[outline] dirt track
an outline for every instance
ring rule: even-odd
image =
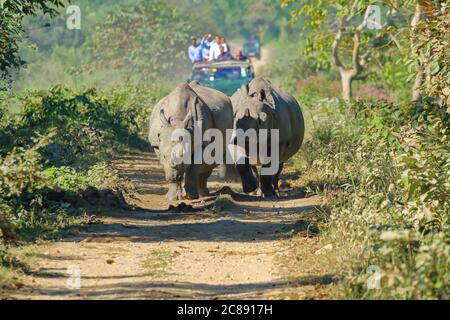
[[[238,196],[238,200],[228,199],[215,210],[198,213],[148,213],[145,208],[166,210],[169,204],[163,196],[166,191],[162,172],[154,154],[131,155],[117,162],[118,169],[137,186],[139,194],[132,204],[143,209],[132,212],[110,212],[100,218],[102,223],[84,227],[60,241],[42,245],[34,263],[35,267],[31,274],[20,277],[20,289],[9,293],[7,298],[24,299],[175,299],[179,298],[198,299],[265,299],[298,296],[299,291],[314,291],[323,279],[294,279],[280,270],[279,257],[290,249],[283,240],[293,230],[306,230],[308,213],[318,202],[317,198],[304,199],[294,193],[286,193],[282,199],[275,201],[263,201],[257,198]],[[67,286],[71,284],[68,269],[77,267],[81,272],[81,288],[73,290]],[[213,181],[213,187],[220,188],[223,184]],[[239,190],[239,185],[231,185],[232,189]]]
[[[165,213],[170,204],[165,199],[166,187],[158,160],[153,153],[129,155],[116,162],[121,174],[131,180],[137,189],[138,196],[129,203],[139,209],[131,212],[108,212],[100,217],[101,223],[83,227],[57,242],[40,245],[33,262],[34,268],[30,274],[19,276],[15,288],[7,290],[1,297],[16,299],[278,299],[319,299],[325,297],[329,280],[323,272],[302,272],[310,266],[292,260],[294,246],[301,246],[303,252],[313,253],[318,249],[317,242],[308,238],[300,242],[289,239],[293,231],[308,232],[310,211],[320,202],[318,198],[304,199],[300,193],[286,190],[281,199],[270,201],[240,195],[228,196],[214,207],[199,213]],[[261,60],[252,59],[258,75],[270,57],[269,48],[263,48]],[[227,185],[239,194],[241,189],[239,184],[226,185],[214,178],[210,188],[215,191]],[[79,270],[81,274],[80,283],[71,281],[74,270]],[[80,288],[71,288],[79,283]],[[202,206],[201,202],[192,205]]]

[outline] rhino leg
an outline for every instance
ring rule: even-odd
[[[182,191],[180,183],[176,182],[174,182],[169,184],[169,190],[166,196],[166,197],[169,201],[173,201],[182,200]]]
[[[210,195],[209,189],[207,187],[207,182],[212,173],[212,170],[205,173],[200,174],[198,181],[198,188],[199,196],[202,197],[206,197]]]
[[[272,183],[273,177],[274,176],[261,176],[261,190],[264,198],[271,198],[276,196],[276,193]]]
[[[186,198],[189,200],[194,200],[199,198],[198,184],[199,178],[199,169],[200,169],[198,165],[191,165],[187,168],[185,176],[185,186],[184,186],[186,194]]]
[[[273,176],[272,180],[272,184],[276,194],[279,198],[280,194],[279,183],[281,173],[284,167],[284,163],[281,163],[279,167],[279,169],[278,173],[274,176]]]
[[[235,182],[239,181],[239,174],[236,169],[236,166],[234,165],[221,165],[219,168],[219,178],[226,181],[231,182]]]
[[[263,197],[265,198],[269,198],[276,197],[277,195],[275,187],[274,189],[274,184],[275,176],[273,175],[260,175],[261,189]],[[270,164],[266,166],[270,168]]]
[[[258,180],[253,171],[253,168],[248,164],[238,164],[236,167],[241,177],[243,189],[244,193],[249,194],[257,190],[258,186]]]

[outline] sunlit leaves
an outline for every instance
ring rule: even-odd
[[[1,1],[2,6],[0,8],[0,79],[6,77],[11,70],[22,66],[24,62],[19,56],[19,49],[18,45],[22,38],[22,21],[25,16],[41,14],[54,14],[57,8],[63,5],[63,1],[59,0],[24,0],[20,1],[10,0]]]

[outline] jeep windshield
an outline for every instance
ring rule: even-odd
[[[215,65],[205,66],[205,65],[194,67],[191,80],[195,80],[205,86],[221,91],[230,96],[234,94],[242,85],[251,81],[254,77],[253,69],[250,64],[237,64],[233,62],[228,62],[232,65]]]

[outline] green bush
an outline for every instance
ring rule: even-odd
[[[340,293],[341,297],[363,298],[425,299],[444,299],[448,298],[449,274],[448,259],[449,255],[448,218],[450,203],[450,161],[448,117],[437,109],[426,105],[414,106],[401,106],[384,103],[369,104],[361,102],[348,106],[332,100],[323,100],[314,104],[313,133],[305,145],[306,150],[297,159],[296,164],[299,170],[304,171],[308,181],[322,181],[328,190],[336,189],[340,192],[328,192],[329,198],[325,202],[328,214],[323,240],[334,244],[344,261],[341,265],[342,284]],[[381,271],[381,290],[367,290],[367,281],[371,274],[366,272],[369,266],[377,266]]]
[[[90,168],[86,171],[77,171],[76,169],[69,167],[58,167],[60,168],[53,167],[45,169],[40,173],[40,177],[46,182],[42,185],[46,188],[71,192],[76,192],[80,190],[85,190],[91,187],[100,188],[110,188],[121,183],[116,171],[111,169],[110,165],[106,163],[98,163]]]
[[[110,157],[115,152],[134,139],[139,139],[139,125],[136,121],[136,110],[131,109],[123,110],[120,106],[112,104],[105,96],[92,89],[81,92],[76,91],[57,85],[48,92],[40,92],[24,97],[23,110],[18,126],[19,131],[32,131],[36,134],[43,134],[52,128],[57,128],[57,134],[51,143],[42,151],[46,160],[52,165],[73,165],[79,163],[90,163]]]
[[[121,190],[128,188],[120,178],[109,162],[128,149],[147,148],[148,144],[144,138],[151,107],[167,92],[164,85],[147,86],[142,88],[127,84],[108,94],[98,92],[94,89],[84,90],[76,90],[61,86],[56,86],[47,91],[32,92],[22,95],[0,99],[0,209],[0,240],[11,241],[17,236],[21,239],[32,240],[38,237],[53,237],[64,228],[78,223],[86,212],[85,205],[89,205],[91,199],[85,200],[89,190]],[[12,98],[19,102],[22,110],[14,117],[7,114],[5,107]]]

